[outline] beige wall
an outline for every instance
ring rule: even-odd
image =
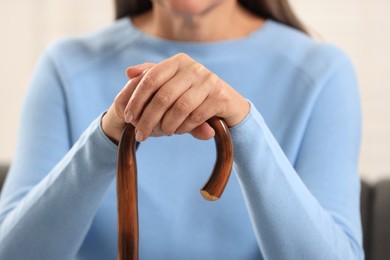
[[[0,116],[1,120],[0,131],[0,162],[6,162],[10,161],[15,150],[16,137],[19,124],[19,116],[24,94],[33,70],[35,62],[46,46],[52,41],[64,36],[79,34],[90,31],[109,23],[113,18],[113,10],[112,1],[108,0],[0,0],[0,98]]]
[[[292,4],[303,19],[324,41],[335,43],[347,52],[355,63],[361,87],[364,127],[360,169],[364,177],[372,181],[385,177],[390,177],[390,75],[390,17],[387,13],[390,9],[390,0],[291,0]],[[11,1],[0,0],[0,76],[0,161],[10,161],[14,152],[17,131],[19,123],[18,119],[23,95],[36,60],[39,55],[48,43],[62,36],[78,34],[89,31],[109,23],[113,17],[113,9],[110,0],[15,0]]]

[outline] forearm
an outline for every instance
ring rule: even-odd
[[[260,248],[266,259],[356,259],[362,256],[354,237],[342,223],[338,223],[328,211],[324,209],[317,199],[306,186],[292,166],[256,109],[252,107],[251,112],[247,118],[236,128],[231,129],[235,151],[235,160],[234,167],[240,182]]]
[[[0,259],[70,259],[74,257],[88,230],[102,198],[115,176],[116,152],[116,146],[105,137],[99,125],[100,120],[95,120],[66,155],[46,177],[23,198],[15,202],[16,206],[7,214],[0,227]]]

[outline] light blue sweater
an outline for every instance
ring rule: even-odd
[[[205,202],[199,194],[199,189],[210,173],[215,159],[214,141],[199,141],[188,135],[152,138],[141,144],[138,150],[140,230],[140,259],[316,259],[332,260],[363,259],[361,227],[359,209],[359,186],[358,166],[361,126],[358,90],[355,73],[349,59],[335,47],[316,42],[302,33],[270,20],[261,29],[242,39],[211,43],[189,43],[168,41],[146,35],[131,24],[128,19],[122,19],[99,31],[82,37],[63,40],[51,46],[40,60],[28,90],[22,115],[17,150],[0,199],[0,259],[117,259],[117,223],[115,177],[117,147],[103,133],[100,124],[101,116],[127,81],[125,73],[126,67],[148,61],[159,62],[179,52],[184,52],[207,67],[252,102],[250,114],[238,125],[230,129],[234,145],[234,171],[221,199],[216,202]]]

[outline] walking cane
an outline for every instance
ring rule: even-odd
[[[134,128],[131,124],[127,124],[123,131],[119,146],[117,166],[117,191],[118,225],[118,260],[138,260],[139,229],[138,224],[137,168],[136,164],[135,147],[136,142],[135,137]],[[217,154],[217,158],[212,173],[200,192],[205,199],[212,201],[219,199],[222,194],[229,179],[233,162],[233,145],[227,125],[221,118],[213,117],[207,121],[211,127],[215,130],[215,139]]]

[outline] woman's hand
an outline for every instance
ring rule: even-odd
[[[230,127],[239,124],[249,112],[250,106],[248,102],[230,86],[209,70],[185,54],[178,54],[157,64],[147,63],[127,68],[127,74],[130,80],[118,95],[102,120],[103,131],[113,140],[118,141],[125,123],[132,123],[136,129],[136,141],[144,141],[150,136],[156,136],[189,133],[199,139],[208,139],[214,136],[214,131],[206,122],[210,117],[217,116],[223,118]]]

